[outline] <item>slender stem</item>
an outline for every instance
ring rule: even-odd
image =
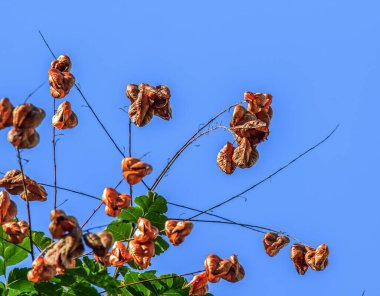
[[[46,80],[43,81],[45,82],[43,82],[35,89],[30,93],[29,93],[24,102],[24,104],[27,103],[28,100],[42,87],[46,82]]]
[[[206,123],[201,126],[186,142],[174,155],[169,161],[157,178],[151,188],[152,191],[156,190],[155,189],[161,181],[162,179],[176,160],[186,148],[187,147],[188,147],[190,142],[203,130],[219,117],[223,114],[228,111],[232,108],[243,103],[245,101],[241,101],[230,106],[220,112],[212,118]]]
[[[27,252],[31,254],[31,251],[30,251],[23,247],[8,240],[2,237],[0,237],[1,240],[10,244],[16,245],[15,246],[20,248],[21,249],[22,249]]]
[[[85,193],[75,190],[58,186],[55,187],[60,190],[71,192],[76,194],[84,196],[97,200],[101,200],[102,199],[96,196]],[[43,183],[39,183],[39,184],[47,187],[54,188],[55,186],[53,185]]]
[[[30,207],[27,190],[24,172],[23,169],[22,161],[21,156],[20,149],[17,149],[17,155],[20,168],[22,175],[22,179],[23,183],[24,191],[26,202],[28,218],[29,230],[30,245],[31,251],[30,251],[32,259],[33,262],[34,260],[34,247],[32,235],[32,223]]]
[[[209,208],[189,218],[190,219],[192,219],[197,217],[203,214],[213,210],[241,196],[247,192],[251,190],[268,180],[301,158],[322,144],[328,139],[332,136],[339,126],[338,124],[329,134],[328,136],[327,136],[316,144],[300,154],[289,162],[284,165],[268,176],[245,190]]]
[[[200,270],[196,271],[179,275],[174,275],[149,279],[142,280],[130,283],[129,283],[119,286],[119,288],[122,288],[138,284],[155,281],[162,280],[170,279],[173,278],[182,277],[190,275],[194,275],[195,274],[204,272],[206,270]]]
[[[86,220],[82,225],[81,228],[82,230],[83,228],[92,218],[98,210],[99,210],[103,203],[103,201],[101,201],[99,205],[94,209],[92,213]]]
[[[82,98],[85,102],[88,107],[106,134],[120,154],[124,157],[124,154],[110,134],[104,125],[101,121],[96,113],[78,86],[76,82],[74,86],[79,93]],[[56,57],[54,53],[47,42],[43,35],[41,31],[39,31],[39,33],[45,44],[54,58],[56,59]]]
[[[57,171],[56,152],[56,130],[54,124],[52,127],[52,136],[53,154],[53,158],[54,176],[54,210],[56,210],[57,206]],[[53,116],[56,112],[56,100],[57,99],[53,98]]]

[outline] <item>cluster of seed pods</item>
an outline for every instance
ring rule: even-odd
[[[82,231],[75,217],[66,215],[64,211],[60,210],[53,210],[50,215],[51,222],[49,226],[49,230],[51,233],[53,239],[55,238],[59,240],[54,243],[46,250],[39,255],[34,261],[32,265],[32,269],[29,271],[27,276],[28,280],[37,283],[43,281],[50,281],[57,273],[62,274],[67,269],[75,268],[75,258],[79,256],[83,253],[84,249],[82,238]]]
[[[144,83],[139,84],[141,85],[129,84],[127,85],[126,92],[127,97],[131,100],[131,104],[128,112],[131,120],[135,125],[140,127],[144,126],[150,122],[154,115],[158,116],[165,120],[169,120],[172,116],[172,112],[169,100],[171,96],[169,88],[167,86],[159,85],[155,87],[149,85]]]
[[[300,244],[294,244],[291,246],[290,257],[294,264],[296,270],[299,275],[304,275],[309,267],[317,271],[322,271],[327,267],[328,263],[329,250],[327,244],[322,244],[315,249],[309,246]],[[264,247],[267,254],[272,257],[278,254],[280,250],[284,247],[289,244],[290,241],[288,237],[284,236],[280,236],[276,233],[273,232],[269,232],[264,235],[263,241]]]
[[[22,104],[14,108],[12,104],[8,98],[4,98],[0,100],[0,130],[9,127],[14,126],[8,133],[7,139],[15,148],[22,149],[29,149],[35,147],[39,143],[40,137],[36,129],[45,117],[45,113],[43,109],[37,107],[29,103]]]
[[[51,67],[48,72],[50,88],[50,92],[54,99],[60,99],[65,97],[69,93],[70,89],[74,86],[75,82],[75,78],[70,72],[72,65],[70,58],[66,55],[61,55],[55,60],[51,63]],[[60,104],[55,114],[52,119],[52,123],[54,127],[60,130],[74,128],[78,123],[78,117],[73,111],[71,107],[71,103],[69,101],[65,101],[61,104]]]
[[[118,193],[115,189],[107,187],[108,188],[105,188],[102,196],[102,200],[105,205],[106,205],[105,209],[105,213],[110,216],[112,217],[116,217],[120,215],[122,209],[125,209],[129,207],[131,203],[131,197],[127,194],[122,194]]]
[[[218,255],[211,254],[206,257],[204,265],[206,271],[196,276],[183,288],[190,287],[189,295],[205,295],[208,291],[208,282],[212,283],[216,283],[223,279],[229,282],[235,283],[243,279],[245,275],[244,269],[239,262],[237,256],[233,255],[228,259],[221,259]]]
[[[246,92],[244,95],[244,99],[248,102],[248,110],[241,105],[237,105],[234,110],[232,118],[230,122],[230,127],[234,134],[238,147],[235,148],[232,143],[228,142],[219,152],[217,158],[217,164],[222,171],[227,174],[231,174],[235,171],[236,167],[243,168],[250,168],[256,163],[259,157],[259,154],[257,150],[257,145],[267,139],[269,132],[269,127],[272,116],[272,107],[271,109],[272,96],[268,94]]]

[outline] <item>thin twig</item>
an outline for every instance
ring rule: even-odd
[[[57,189],[74,193],[80,195],[85,196],[96,200],[100,200],[102,199],[96,196],[92,195],[82,192],[75,190],[62,187],[58,186],[56,186]],[[39,183],[40,185],[52,188],[54,188],[54,185],[47,184],[43,183]]]
[[[82,230],[83,228],[92,218],[98,210],[99,210],[103,203],[103,201],[101,201],[99,205],[94,209],[92,213],[82,225],[81,228]]]
[[[24,173],[23,168],[21,157],[20,149],[17,149],[17,155],[21,173],[22,174],[22,178],[24,190],[25,197],[27,209],[28,219],[29,229],[29,233],[31,253],[32,261],[34,261],[34,247],[32,235],[32,224],[30,207],[26,185],[25,177]]]
[[[31,254],[31,251],[30,251],[23,247],[8,240],[2,237],[0,237],[0,239],[10,244],[12,244],[16,246],[17,247],[18,247]]]
[[[329,135],[319,142],[300,154],[289,162],[281,167],[271,174],[265,178],[241,192],[221,202],[216,205],[209,208],[189,218],[189,219],[193,219],[199,216],[223,205],[239,197],[258,186],[268,180],[301,158],[322,144],[328,139],[332,136],[339,126],[338,124],[329,134]]]
[[[76,82],[74,86],[79,93],[82,98],[85,102],[92,113],[106,134],[120,154],[124,157],[125,157],[124,154],[110,134],[104,125],[101,121],[91,105],[90,105],[88,101],[82,92],[77,83]],[[45,44],[54,58],[56,59],[56,57],[54,53],[50,47],[48,43],[44,37],[41,31],[39,31],[39,33]]]
[[[42,87],[46,82],[46,80],[42,83],[35,89],[30,93],[29,94],[26,98],[24,102],[24,104],[27,103],[28,100]]]
[[[57,172],[56,153],[56,130],[54,124],[52,127],[52,137],[53,155],[53,159],[54,177],[54,210],[56,210],[57,206]],[[57,99],[53,98],[53,116],[56,112],[56,100]]]
[[[243,103],[245,101],[241,101],[241,102],[236,103],[228,107],[216,115],[198,129],[186,142],[174,155],[169,161],[157,178],[151,188],[151,191],[154,191],[155,189],[161,181],[162,179],[176,160],[186,148],[187,147],[188,147],[190,142],[203,130],[207,127],[214,121],[223,114],[228,111],[232,108]]]

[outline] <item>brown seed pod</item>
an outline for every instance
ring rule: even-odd
[[[36,128],[42,121],[45,118],[46,114],[44,110],[33,105],[29,103],[28,103],[17,106],[13,111],[13,124],[15,128],[20,129],[27,129]]]
[[[140,243],[132,239],[129,243],[129,251],[136,265],[141,269],[146,269],[150,264],[151,258],[154,256],[155,252],[154,243],[150,241],[149,241],[145,243]]]
[[[102,200],[103,202],[106,206],[105,211],[107,215],[114,217],[118,216],[121,212],[122,209],[125,209],[129,207],[131,202],[131,198],[130,196],[126,194],[122,194],[118,193],[115,189],[111,188],[105,188],[102,196]]]
[[[111,253],[106,253],[105,256],[101,257],[100,257],[95,254],[94,253],[94,257],[93,257],[95,261],[100,263],[101,264],[105,267],[107,267],[111,266],[110,259]]]
[[[128,113],[131,120],[136,126],[140,126],[140,127],[144,126],[149,123],[152,118],[153,118],[154,112],[150,107],[149,100],[147,96],[145,94],[144,89],[143,89],[139,91],[139,93],[137,99],[130,105]]]
[[[22,149],[30,149],[35,147],[39,142],[40,138],[38,132],[34,129],[33,128],[29,129],[22,129],[12,128],[8,133],[7,139],[15,148]]]
[[[223,172],[227,174],[231,174],[235,171],[236,167],[236,163],[232,160],[232,157],[234,153],[235,148],[232,143],[228,142],[227,143],[219,152],[217,156],[217,163],[219,167]]]
[[[321,245],[317,247],[317,249],[312,248],[310,247],[306,247],[307,253],[306,251],[305,258],[306,264],[314,270],[318,271],[322,271],[323,270],[327,267],[328,263],[329,250],[327,245],[325,244],[321,244]]]
[[[267,112],[269,111],[270,106],[272,102],[272,97],[270,94],[264,93],[266,94],[260,93],[253,93],[249,91],[248,91],[244,93],[244,98],[247,103],[248,101],[248,110],[253,113],[256,114],[262,111]]]
[[[141,243],[145,243],[149,241],[154,241],[154,240],[158,235],[159,231],[157,227],[151,225],[151,223],[148,219],[140,217],[138,220],[137,225],[137,230],[135,231],[134,238],[135,241]]]
[[[49,226],[49,230],[51,233],[53,238],[62,238],[67,234],[74,232],[78,227],[78,222],[76,218],[72,216],[66,216],[65,212],[62,210],[52,210],[50,214],[50,216],[51,222]]]
[[[104,257],[107,253],[113,242],[113,237],[111,233],[109,232],[104,231],[97,234],[92,233],[88,233],[83,236],[85,244],[93,250],[95,255],[99,257]]]
[[[48,70],[49,80],[49,84],[51,85],[50,90],[51,95],[55,98],[59,99],[64,97],[69,93],[71,88],[74,86],[75,82],[75,78],[71,73],[67,72],[62,72],[56,69],[52,68]]]
[[[26,195],[24,191],[20,193],[20,197],[24,200],[33,201],[46,201],[47,197],[47,193],[44,187],[33,180],[29,178],[25,180],[26,186]]]
[[[6,173],[0,180],[0,187],[2,187],[6,189],[9,193],[13,195],[17,195],[24,191],[22,175],[21,171],[16,169],[14,169],[7,172]],[[24,176],[25,180],[30,178],[28,178],[25,174]]]
[[[42,281],[50,281],[56,274],[56,270],[55,266],[51,265],[48,265],[44,259],[45,258],[43,258],[39,256],[33,261],[32,265],[32,269],[28,272],[27,277],[29,281],[36,283],[38,283]]]
[[[131,260],[131,256],[125,246],[121,241],[116,241],[113,246],[111,251],[111,255],[110,256],[109,261],[112,266],[118,267],[122,266],[126,263]]]
[[[209,282],[215,283],[219,282],[222,276],[226,276],[230,270],[232,266],[232,262],[229,260],[222,260],[219,256],[212,254],[207,256],[205,260],[204,265],[208,279]]]
[[[22,220],[18,222],[9,222],[3,223],[2,227],[4,231],[8,236],[8,239],[13,243],[18,244],[22,242],[28,233],[29,231],[29,225],[26,221]]]
[[[7,127],[12,126],[13,122],[13,106],[9,100],[8,98],[2,98],[0,101],[0,130]]]
[[[9,195],[7,191],[3,190],[4,191],[0,191],[0,224],[11,221],[17,214],[17,205],[11,200]]]
[[[51,68],[57,69],[58,70],[62,72],[68,72],[71,70],[72,64],[70,59],[68,55],[64,54],[62,55],[61,55],[55,60],[51,63]]]
[[[179,245],[184,241],[186,236],[188,236],[193,228],[193,223],[189,221],[188,221],[167,220],[165,224],[165,232],[170,241],[174,246],[178,246]]]
[[[52,123],[54,127],[61,130],[66,129],[70,129],[76,127],[78,123],[78,118],[76,114],[72,111],[70,102],[66,101],[64,101],[58,108],[55,115],[53,116]]]
[[[244,269],[238,261],[238,259],[236,255],[232,255],[229,260],[231,263],[232,264],[229,270],[225,275],[221,275],[221,278],[234,283],[243,279],[245,275],[245,273]]]
[[[126,90],[126,96],[130,99],[131,103],[132,103],[137,100],[139,92],[139,88],[138,85],[134,84],[128,84]]]
[[[134,185],[141,181],[143,177],[144,177],[152,172],[152,166],[146,163],[141,161],[137,158],[129,157],[127,157],[122,160],[122,167],[123,175],[125,179],[130,185]]]
[[[106,248],[107,252],[110,249],[114,242],[114,239],[112,233],[107,231],[101,231],[103,232],[98,232],[97,235],[101,240],[102,245]]]
[[[205,295],[208,291],[208,278],[206,272],[204,272],[200,274],[193,277],[193,279],[182,288],[185,288],[190,287],[189,295]]]
[[[284,236],[278,236],[278,234],[273,232],[270,232],[266,233],[263,239],[263,242],[265,250],[268,255],[272,257],[278,254],[280,250],[281,249],[287,245],[288,245],[290,241],[288,237]]]
[[[308,268],[308,266],[305,260],[305,255],[307,251],[305,247],[306,246],[304,246],[300,244],[293,244],[291,248],[291,250],[290,257],[293,262],[295,267],[298,274],[303,275],[305,274]]]
[[[249,168],[253,166],[257,161],[259,157],[258,150],[257,152],[256,146],[252,146],[247,138],[242,138],[241,143],[240,141],[239,145],[234,151],[232,159],[235,164],[240,168]]]

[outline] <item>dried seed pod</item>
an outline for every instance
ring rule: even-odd
[[[18,222],[9,222],[5,223],[2,225],[4,232],[8,235],[8,239],[13,243],[18,244],[22,242],[28,233],[29,231],[29,225],[26,221],[22,220]]]
[[[26,185],[26,194],[24,191],[20,193],[20,197],[24,200],[33,201],[46,201],[47,197],[47,193],[44,187],[33,180],[29,178],[28,177],[25,181]]]
[[[258,118],[252,113],[246,110],[243,106],[239,105],[238,105],[236,106],[235,106],[232,118],[230,122],[230,127],[233,128],[233,127],[241,125],[247,122],[254,121]]]
[[[270,106],[272,102],[272,97],[270,94],[264,93],[266,94],[260,93],[253,93],[249,91],[248,91],[244,93],[244,98],[248,103],[248,110],[253,113],[256,114],[262,111],[267,112],[269,111]]]
[[[177,246],[181,244],[185,239],[185,237],[189,235],[193,227],[193,223],[189,221],[188,221],[167,220],[165,224],[165,232],[171,243],[175,246]]]
[[[189,295],[205,295],[208,291],[208,278],[206,272],[205,272],[198,275],[194,276],[192,280],[183,287],[184,288],[190,287]]]
[[[109,216],[115,217],[119,215],[122,209],[124,209],[128,208],[131,202],[131,198],[130,196],[126,194],[122,194],[118,193],[115,189],[111,188],[105,188],[102,197],[103,204],[104,202],[106,206],[105,211]]]
[[[236,255],[232,255],[229,260],[231,263],[230,269],[229,270],[225,275],[221,275],[221,278],[234,283],[243,279],[245,275],[245,273],[244,269],[238,261],[238,259]]]
[[[56,270],[55,266],[51,265],[48,265],[43,258],[39,256],[33,261],[32,265],[32,269],[28,272],[27,277],[29,281],[36,283],[38,283],[42,281],[50,281],[56,274]]]
[[[217,163],[219,167],[223,172],[227,174],[231,174],[235,171],[236,167],[236,163],[232,160],[232,157],[234,153],[235,148],[232,143],[228,142],[227,143],[219,152],[217,156]]]
[[[125,179],[130,185],[134,185],[141,181],[143,177],[144,177],[152,172],[152,166],[146,163],[141,161],[137,158],[129,157],[127,157],[122,160],[122,167],[123,175]]]
[[[314,270],[318,271],[322,271],[323,270],[327,267],[328,263],[329,250],[327,245],[325,244],[321,244],[321,245],[317,247],[317,249],[312,248],[310,247],[306,247],[307,253],[306,251],[305,258],[306,264]]]
[[[51,68],[48,72],[50,86],[51,84],[50,91],[51,95],[55,98],[59,98],[59,99],[64,97],[69,93],[71,88],[74,86],[75,82],[75,78],[71,73],[67,72],[62,72],[57,69]]]
[[[76,218],[72,216],[66,216],[65,212],[62,210],[52,210],[50,214],[50,218],[52,222],[51,222],[49,226],[49,230],[51,233],[53,238],[62,238],[67,234],[74,232],[74,230],[78,228],[78,222]]]
[[[141,269],[146,269],[150,264],[151,258],[154,256],[155,252],[154,243],[150,241],[149,241],[145,243],[140,243],[132,239],[129,243],[129,251],[136,265]]]
[[[121,241],[116,241],[113,246],[111,251],[111,255],[110,256],[109,261],[112,266],[118,267],[122,266],[126,263],[131,260],[131,256],[125,246]]]
[[[99,257],[104,257],[107,253],[113,242],[113,238],[112,233],[105,231],[104,232],[100,232],[97,234],[92,233],[88,233],[83,236],[85,243],[87,246],[93,249],[95,255]]]
[[[13,122],[13,106],[9,100],[8,98],[2,98],[0,101],[0,130],[7,127],[12,126]]]
[[[55,60],[51,63],[51,68],[57,69],[58,70],[62,72],[68,72],[71,70],[72,64],[70,59],[68,55],[64,54],[62,55],[61,55]]]
[[[103,232],[98,232],[97,235],[101,240],[102,245],[106,248],[107,252],[110,249],[114,242],[114,239],[112,233],[107,231],[101,231]]]
[[[229,260],[222,260],[219,256],[211,254],[207,256],[204,263],[204,267],[205,267],[209,282],[215,283],[219,282],[219,281],[222,276],[226,276],[230,270],[232,266],[232,262]]]
[[[154,115],[156,115],[165,120],[170,120],[172,117],[172,110],[170,106],[170,103],[168,103],[165,107],[158,109],[154,109]]]
[[[63,269],[69,269],[75,267],[75,258],[83,254],[84,250],[84,246],[82,240],[82,230],[78,227],[70,233],[66,235],[58,241],[57,246],[60,255],[59,260],[60,264]]]
[[[22,174],[20,170],[14,169],[7,172],[6,173],[0,180],[0,187],[2,187],[6,189],[9,193],[13,195],[17,195],[24,191]],[[24,176],[25,180],[29,179],[25,174]]]
[[[10,198],[9,194],[6,191],[2,190],[4,191],[0,191],[0,224],[11,221],[17,214],[17,206]]]
[[[70,102],[66,101],[64,101],[58,108],[56,113],[53,117],[52,122],[53,126],[61,130],[66,129],[70,129],[76,127],[78,123],[78,118],[76,114],[72,111]]]
[[[46,114],[44,110],[33,105],[29,103],[25,103],[16,107],[13,111],[13,124],[15,128],[20,129],[27,129],[36,128],[42,121],[45,118]]]
[[[110,259],[111,253],[107,253],[105,256],[101,257],[100,257],[95,254],[93,258],[94,258],[95,261],[100,263],[101,264],[105,267],[107,267],[111,266]]]
[[[15,148],[22,149],[30,149],[35,147],[39,142],[40,138],[38,132],[34,129],[33,128],[29,129],[22,129],[12,128],[8,133],[7,139]]]
[[[140,127],[144,126],[149,123],[152,118],[154,114],[154,112],[150,107],[149,100],[145,93],[144,89],[142,89],[139,93],[137,99],[130,105],[128,113],[131,120],[136,126],[140,126]]]
[[[137,100],[139,92],[139,88],[138,85],[134,84],[128,84],[126,90],[126,96],[130,99],[131,103],[132,103]]]
[[[140,217],[138,220],[137,225],[137,230],[135,231],[134,238],[135,241],[141,243],[145,243],[149,241],[153,241],[158,235],[159,231],[157,227],[151,225],[151,223],[148,219]]]
[[[256,146],[252,146],[247,138],[242,138],[241,143],[240,141],[239,145],[234,151],[232,159],[233,161],[238,167],[243,168],[249,168],[253,166],[257,161],[259,157],[258,150],[257,152]]]
[[[305,247],[306,246],[304,246],[300,244],[293,244],[291,248],[291,250],[290,257],[293,262],[295,267],[298,274],[303,275],[305,274],[308,268],[308,266],[305,260],[305,255],[307,251]]]
[[[272,257],[278,254],[278,252],[290,242],[289,238],[285,236],[278,236],[278,234],[273,232],[269,232],[267,233],[266,233],[263,239],[263,242],[265,250],[268,255]]]

